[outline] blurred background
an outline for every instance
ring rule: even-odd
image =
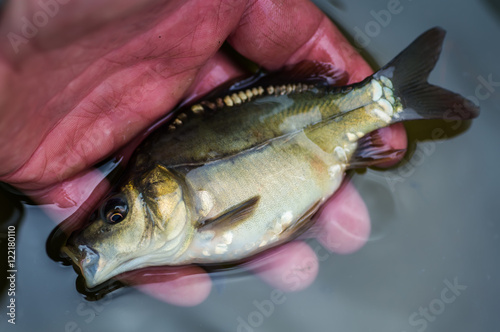
[[[498,212],[500,179],[498,175],[500,132],[500,87],[485,82],[500,82],[500,2],[495,0],[466,1],[392,0],[348,1],[314,1],[335,22],[376,69],[390,60],[422,32],[434,26],[441,26],[448,31],[442,55],[430,79],[432,83],[462,94],[480,104],[482,114],[467,128],[442,128],[450,139],[439,141],[430,140],[430,131],[444,125],[439,122],[424,126],[418,123],[408,126],[412,158],[397,168],[386,171],[370,170],[353,175],[353,181],[368,205],[373,225],[370,241],[358,252],[348,255],[323,255],[317,280],[306,290],[287,294],[271,313],[259,311],[259,305],[271,299],[273,288],[253,275],[218,277],[207,301],[193,308],[178,307],[163,303],[133,289],[113,294],[98,302],[87,302],[75,289],[76,273],[49,260],[45,250],[45,241],[55,225],[39,208],[16,201],[6,192],[0,192],[1,252],[0,276],[5,280],[6,232],[8,225],[17,225],[17,253],[16,326],[8,324],[6,314],[9,299],[4,281],[0,299],[0,327],[1,331],[162,331],[347,331],[494,331],[500,324],[500,265],[496,256],[500,251],[500,222]],[[311,240],[312,247],[320,246]]]

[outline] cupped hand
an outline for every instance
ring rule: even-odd
[[[350,83],[360,81],[373,72],[322,12],[309,1],[248,0],[244,1],[193,0],[185,1],[122,0],[94,1],[57,1],[44,25],[28,36],[23,18],[34,19],[38,11],[44,10],[37,1],[20,2],[11,0],[5,8],[0,25],[0,33],[11,38],[2,38],[0,55],[0,180],[11,184],[40,200],[71,212],[80,208],[91,192],[102,179],[93,166],[121,148],[184,100],[200,96],[219,84],[244,73],[219,48],[225,40],[240,54],[269,70],[275,69],[307,59],[328,62],[349,74]],[[369,215],[361,198],[350,184],[346,184],[324,207],[317,217],[317,225],[323,229],[318,239],[330,252],[347,253],[355,251],[366,242],[370,231]],[[302,242],[296,241],[267,252],[254,264],[249,265],[260,277],[274,287],[288,291],[300,290],[308,286],[317,275],[319,254]],[[208,296],[211,286],[210,278],[197,266],[173,269],[161,281],[137,286],[142,290],[165,301],[180,305],[193,305],[201,302]],[[402,126],[395,125],[380,131],[386,144],[396,149],[406,149],[406,136]],[[106,191],[106,185],[101,185],[100,193]]]

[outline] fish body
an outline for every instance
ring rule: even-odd
[[[310,226],[310,218],[326,199],[338,189],[347,169],[372,165],[385,160],[397,151],[380,150],[376,135],[366,135],[396,122],[415,119],[448,118],[470,119],[478,114],[478,108],[461,96],[426,83],[427,77],[437,61],[445,31],[435,28],[425,33],[392,61],[378,72],[358,84],[337,86],[344,78],[327,65],[315,63],[302,63],[293,68],[233,85],[227,93],[214,93],[193,105],[180,108],[172,119],[145,140],[131,159],[129,171],[113,195],[107,198],[99,209],[98,216],[86,228],[71,235],[63,250],[81,270],[88,286],[93,287],[123,272],[149,266],[222,263],[238,261],[290,240]]]

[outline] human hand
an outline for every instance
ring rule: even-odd
[[[350,75],[350,83],[359,81],[371,74],[371,70],[328,19],[311,3],[305,0],[287,1],[215,1],[199,0],[160,2],[151,0],[109,0],[105,2],[74,1],[59,6],[56,14],[25,43],[17,44],[17,51],[5,38],[1,47],[0,70],[0,179],[23,190],[43,203],[49,203],[71,212],[81,208],[84,201],[91,206],[107,188],[106,182],[89,198],[90,193],[102,179],[92,166],[128,143],[138,134],[164,115],[182,100],[204,94],[220,83],[244,73],[218,49],[226,39],[239,54],[271,70],[306,59],[329,62]],[[329,250],[338,253],[349,253],[361,247],[369,236],[369,217],[365,206],[357,192],[348,184],[325,205],[318,217],[317,225],[323,229],[318,240]],[[293,242],[262,254],[257,263],[248,266],[274,287],[290,291],[306,288],[314,279],[319,265],[315,252],[303,242]],[[201,302],[208,296],[211,286],[210,278],[199,267],[173,268],[160,282],[138,285],[140,289],[167,302],[183,305],[193,305]],[[30,18],[41,8],[36,0],[25,3],[10,1],[6,7],[0,27],[2,36],[12,32],[22,36],[22,16]],[[406,137],[402,125],[396,125],[380,131],[386,143],[396,149],[406,148]],[[135,284],[139,280],[126,280]]]

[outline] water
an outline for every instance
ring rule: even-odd
[[[317,280],[304,291],[276,296],[275,290],[253,275],[233,278],[223,276],[217,280],[208,299],[198,307],[186,308],[166,304],[132,289],[115,293],[103,301],[87,302],[75,289],[75,273],[69,268],[62,267],[50,260],[45,253],[45,241],[55,224],[36,207],[27,206],[17,227],[16,245],[17,249],[16,327],[7,323],[6,306],[9,299],[4,288],[1,299],[0,331],[135,331],[139,330],[218,331],[274,331],[334,330],[351,331],[477,331],[495,330],[500,321],[496,313],[500,303],[500,270],[496,255],[500,248],[500,225],[497,210],[500,177],[497,173],[500,113],[498,109],[500,88],[494,87],[489,96],[480,101],[482,113],[465,133],[445,141],[419,143],[414,151],[414,158],[402,167],[386,172],[369,170],[353,180],[368,205],[373,225],[371,241],[359,251],[350,255],[324,255]],[[481,83],[480,77],[500,82],[500,67],[498,59],[499,14],[494,1],[401,1],[402,10],[391,17],[390,22],[371,38],[364,49],[378,65],[385,63],[423,31],[435,25],[443,26],[448,32],[443,53],[430,81],[467,96],[477,97],[476,90]],[[386,9],[390,1],[340,2],[341,6],[334,7],[328,2],[321,3],[321,8],[329,12],[347,33],[355,36],[356,28],[376,27],[375,19],[369,12]],[[2,196],[2,219],[18,219],[10,202]],[[418,125],[410,128],[413,137],[425,137]]]

